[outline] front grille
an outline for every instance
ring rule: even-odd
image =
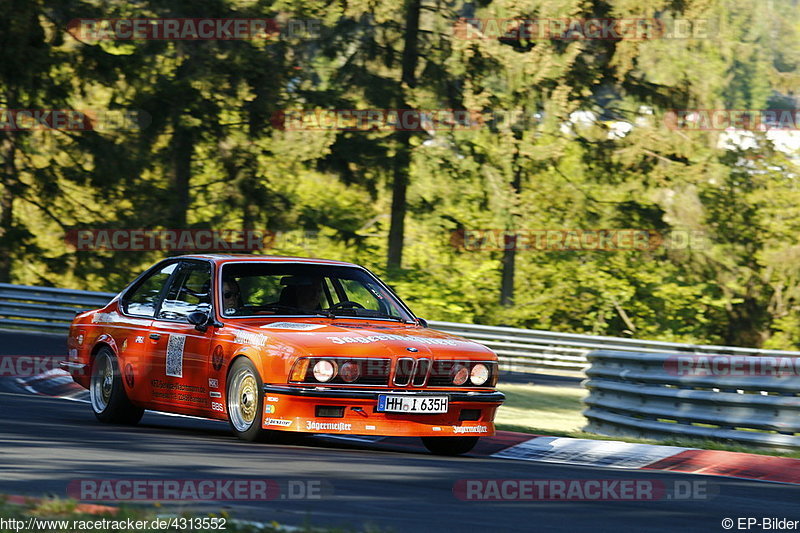
[[[434,361],[428,383],[429,386],[453,386],[451,373],[457,362],[453,361]]]
[[[389,377],[391,365],[391,359],[363,358],[335,358],[316,357],[309,359],[308,369],[303,382],[308,383],[319,384],[313,376],[313,367],[316,362],[323,359],[335,362],[339,368],[346,363],[355,363],[359,368],[359,377],[353,382],[345,382],[338,373],[334,378],[324,384],[327,385],[331,384],[342,385],[372,385],[387,386],[389,381]]]
[[[401,358],[397,360],[393,382],[397,386],[408,386],[414,372],[416,361],[412,358]]]
[[[425,385],[428,378],[428,373],[431,367],[431,363],[429,359],[423,359],[418,360],[416,369],[413,380],[413,385],[419,387]]]
[[[428,382],[428,386],[434,387],[439,386],[453,386],[454,369],[456,365],[465,366],[470,370],[474,364],[479,363],[485,364],[489,368],[490,374],[490,378],[483,387],[491,387],[496,383],[497,373],[497,365],[495,362],[479,361],[459,361],[442,360],[433,362]],[[469,379],[461,386],[467,387],[472,385]]]

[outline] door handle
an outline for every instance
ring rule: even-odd
[[[160,335],[156,333],[151,333],[149,336],[150,339],[154,340],[158,340],[160,339]]]

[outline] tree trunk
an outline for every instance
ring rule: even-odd
[[[401,268],[404,239],[404,230],[406,210],[406,198],[409,179],[410,151],[410,133],[402,130],[398,135],[398,151],[394,159],[392,197],[387,266],[389,270]]]
[[[406,201],[407,190],[409,181],[409,171],[411,156],[411,134],[407,131],[398,131],[397,136],[397,151],[393,167],[393,175],[392,198],[387,260],[387,269],[391,270],[401,268],[404,242],[405,218],[407,208]],[[421,0],[408,0],[406,10],[406,27],[402,60],[402,83],[410,88],[414,88],[416,84],[415,75],[418,63],[418,42],[419,22],[421,7]],[[400,97],[399,109],[407,109],[408,105],[405,97]],[[402,95],[406,87],[401,87]]]
[[[11,283],[12,257],[12,251],[13,209],[13,202],[14,196],[12,183],[17,180],[15,162],[16,148],[12,138],[12,133],[8,132],[4,136],[2,147],[3,170],[0,179],[0,283]]]
[[[515,234],[514,236],[504,238],[504,247],[502,261],[502,266],[500,300],[501,305],[506,306],[510,306],[514,304],[515,281],[515,266],[517,242],[517,238]],[[514,151],[512,164],[514,175],[512,182],[513,196],[513,206],[516,207],[521,191],[521,178],[522,172],[519,162],[519,142],[518,135],[515,133],[516,146]],[[515,221],[517,215],[513,213],[510,216],[510,222],[507,228],[510,232],[518,230]]]
[[[172,196],[170,200],[171,211],[170,216],[170,223],[173,229],[182,229],[187,227],[187,215],[190,204],[190,192],[191,166],[194,144],[193,136],[191,131],[180,125],[179,115],[174,122],[173,145],[173,167],[171,188]]]

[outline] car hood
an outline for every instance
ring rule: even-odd
[[[461,358],[465,357],[488,360],[495,359],[494,353],[485,346],[461,337],[427,328],[401,323],[343,319],[312,321],[298,321],[277,318],[273,320],[255,319],[244,319],[226,323],[246,343],[259,344],[269,351],[278,350],[285,356],[287,348],[308,356],[371,356],[380,357],[405,355],[415,357],[427,356],[439,358]]]

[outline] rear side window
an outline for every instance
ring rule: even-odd
[[[162,292],[168,280],[177,267],[177,263],[173,263],[151,273],[144,281],[143,280],[133,292],[127,295],[124,304],[125,310],[128,314],[151,318],[155,316],[155,312],[159,305]]]

